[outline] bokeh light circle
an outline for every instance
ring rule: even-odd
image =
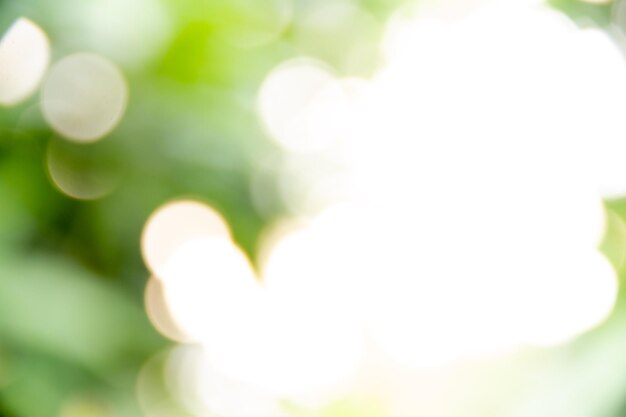
[[[53,65],[43,87],[41,98],[42,111],[46,120],[57,133],[70,140],[85,143],[97,141],[108,134],[115,128],[122,118],[126,109],[128,97],[128,89],[126,81],[122,73],[115,64],[103,57],[92,53],[79,53],[65,57]]]
[[[116,171],[105,158],[99,158],[98,155],[81,154],[81,149],[72,149],[63,145],[57,140],[51,140],[46,151],[46,166],[50,181],[59,191],[68,196],[80,200],[93,200],[105,197],[113,191],[118,184],[119,176]]]
[[[0,105],[9,106],[18,104],[32,95],[41,82],[47,70],[50,59],[50,47],[47,35],[35,22],[25,18],[20,18],[9,28],[0,41]]]
[[[143,229],[141,240],[141,245],[144,261],[148,267],[158,278],[162,277],[163,268],[182,245],[194,239],[205,237],[216,237],[230,240],[230,231],[223,217],[215,210],[202,202],[191,200],[175,200],[160,207],[151,215]]]

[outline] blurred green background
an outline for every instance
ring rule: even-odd
[[[347,3],[344,14],[320,15],[321,8],[341,5],[330,0],[0,0],[0,33],[4,33],[17,17],[25,16],[38,23],[50,37],[53,61],[73,52],[90,51],[100,53],[118,64],[128,79],[129,105],[121,124],[101,142],[87,145],[65,142],[45,124],[35,96],[18,106],[0,109],[0,417],[142,416],[136,400],[136,381],[140,369],[150,358],[151,386],[163,400],[162,417],[188,415],[169,395],[160,373],[158,354],[172,344],[153,330],[143,309],[143,292],[149,275],[140,256],[140,234],[147,218],[160,205],[173,198],[192,197],[209,203],[225,216],[238,243],[255,263],[260,233],[286,210],[278,192],[277,178],[267,177],[261,204],[250,191],[256,173],[281,152],[265,135],[255,112],[255,97],[261,81],[274,66],[288,58],[306,55],[325,61],[341,75],[368,76],[377,67],[377,47],[385,20],[405,0],[363,0]],[[547,416],[618,417],[626,413],[626,319],[622,295],[615,312],[607,323],[568,346],[530,354],[517,365],[495,365],[485,384],[476,386],[471,399],[450,399],[460,402],[458,415],[504,416],[499,411],[508,398],[495,388],[502,379],[536,387],[537,394],[526,396],[523,407],[535,410],[523,415]],[[48,177],[45,161],[48,146],[56,146],[79,177],[102,171],[115,183],[111,193],[91,201],[74,199],[57,190]],[[583,26],[609,27],[612,4],[595,5],[573,0],[554,0],[550,3]],[[377,415],[373,408],[349,402],[334,405],[322,413],[329,416]],[[620,260],[624,244],[621,233],[610,228],[602,248],[610,258]],[[612,213],[626,219],[626,200],[606,202]],[[490,407],[470,409],[478,397]],[[484,371],[476,369],[470,372],[477,381]]]

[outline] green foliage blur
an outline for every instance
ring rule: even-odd
[[[0,33],[4,33],[14,20],[23,15],[38,23],[51,38],[53,62],[72,52],[95,51],[115,61],[126,75],[130,91],[129,106],[119,127],[95,145],[72,144],[58,137],[43,120],[36,95],[14,108],[0,108],[0,417],[35,417],[66,416],[140,416],[134,388],[140,368],[152,357],[148,372],[159,372],[158,353],[171,344],[155,332],[144,313],[143,292],[149,274],[140,257],[140,233],[149,215],[160,205],[174,198],[191,197],[210,203],[225,216],[238,243],[255,263],[259,233],[285,211],[273,177],[265,188],[263,208],[256,204],[250,190],[256,169],[281,151],[265,136],[255,113],[255,93],[267,72],[284,59],[304,55],[326,60],[339,74],[367,76],[376,68],[376,50],[369,47],[380,37],[384,21],[403,0],[362,0],[356,3],[367,19],[340,22],[321,29],[310,24],[309,15],[325,0],[293,0],[293,20],[269,41],[247,46],[264,36],[263,10],[275,3],[269,0],[155,0],[166,11],[152,23],[150,14],[141,12],[145,1],[125,0],[0,0]],[[80,176],[98,168],[116,180],[112,193],[92,201],[76,200],[58,191],[48,177],[44,157],[49,146],[59,146]],[[571,353],[584,373],[605,370],[626,353],[625,338],[606,331],[584,337]],[[554,5],[582,24],[608,25],[609,5],[588,5],[575,0],[551,0]],[[337,405],[328,415],[368,415],[357,407]],[[367,50],[357,66],[344,51],[361,46]],[[186,415],[184,411],[164,398],[164,416]],[[626,218],[626,202],[608,202],[615,214]],[[604,248],[610,257],[620,242],[613,242],[609,232]],[[166,396],[157,376],[154,389]],[[613,345],[625,349],[612,353]]]
[[[53,62],[73,52],[98,52],[119,65],[128,80],[130,102],[121,124],[103,140],[90,145],[69,143],[56,135],[43,120],[37,94],[16,107],[0,108],[0,417],[46,417],[58,415],[67,402],[95,404],[92,408],[104,407],[117,416],[140,416],[135,396],[135,384],[139,370],[148,359],[170,344],[153,330],[143,310],[143,292],[149,274],[140,257],[140,233],[149,215],[160,205],[174,198],[192,197],[211,204],[225,216],[237,241],[254,261],[258,236],[266,224],[283,213],[282,204],[271,184],[266,190],[267,206],[260,210],[252,200],[250,189],[253,173],[261,161],[279,152],[264,135],[254,111],[255,91],[271,67],[287,58],[308,53],[330,61],[341,73],[355,72],[343,59],[343,49],[364,39],[375,40],[383,20],[395,5],[393,1],[369,0],[358,5],[373,20],[368,33],[346,33],[342,22],[323,35],[339,40],[333,45],[315,40],[321,34],[299,23],[316,2],[295,2],[290,5],[295,18],[269,41],[249,46],[236,41],[264,35],[263,10],[273,6],[273,1],[219,0],[94,1],[72,0],[0,0],[0,33],[4,33],[17,18],[24,16],[38,23],[50,37]],[[97,170],[115,179],[115,189],[105,197],[91,201],[76,200],[60,192],[49,179],[45,162],[48,146],[59,148],[79,177]],[[160,10],[143,9],[156,3]]]

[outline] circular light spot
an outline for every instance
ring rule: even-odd
[[[148,267],[158,278],[162,278],[163,267],[167,264],[173,254],[184,244],[194,239],[204,237],[216,237],[230,240],[230,234],[227,224],[219,213],[207,205],[197,201],[189,200],[180,200],[167,203],[156,210],[149,218],[142,232],[141,244],[144,261]]]
[[[104,197],[115,189],[118,178],[112,167],[108,165],[106,160],[99,160],[97,156],[91,155],[64,147],[55,141],[51,141],[46,152],[46,164],[50,179],[55,187],[60,191],[70,197],[81,200],[92,200]]]
[[[41,100],[43,114],[47,121],[55,131],[66,138],[74,141],[87,143],[96,141],[112,131],[120,121],[125,111],[128,97],[127,85],[123,75],[117,67],[110,61],[98,55],[87,53],[79,53],[64,58],[53,66],[43,88]]]
[[[50,47],[48,38],[42,29],[33,22],[25,18],[20,18],[9,28],[0,41],[0,105],[9,106],[17,104],[32,95],[42,80],[48,67],[50,58]]]
[[[321,121],[317,112],[319,108],[313,108],[316,98],[334,79],[329,70],[321,63],[308,59],[299,59],[281,64],[270,73],[264,81],[258,95],[258,111],[270,135],[281,145],[290,150],[301,151],[309,151],[318,150],[326,146],[329,139],[315,134],[309,129]]]

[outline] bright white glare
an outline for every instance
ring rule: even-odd
[[[557,262],[535,262],[531,265],[522,265],[523,274],[513,285],[516,290],[509,301],[513,306],[513,316],[511,323],[517,337],[523,342],[539,346],[559,344],[572,338],[583,330],[592,328],[605,319],[611,311],[617,295],[617,275],[609,262],[601,253],[578,252],[559,253]],[[576,257],[576,262],[571,262],[571,257]]]
[[[312,232],[297,233],[276,246],[266,269],[269,289],[272,275],[287,277],[292,264],[305,266],[309,255],[318,261],[312,269],[302,267],[296,278],[284,280],[307,294],[324,294],[327,288],[318,278],[352,276],[368,285],[347,284],[361,291],[349,305],[366,305],[372,334],[393,357],[416,366],[444,364],[463,357],[507,351],[521,343],[545,345],[564,342],[602,322],[613,308],[617,290],[614,271],[596,250],[607,224],[601,198],[622,195],[626,190],[626,173],[619,100],[626,92],[626,67],[619,51],[600,30],[578,30],[567,18],[535,2],[494,1],[473,5],[464,16],[392,19],[384,47],[386,64],[352,101],[339,94],[324,102],[320,92],[343,81],[335,78],[319,87],[307,107],[309,120],[340,121],[321,126],[341,125],[340,134],[321,134],[334,145],[311,157],[344,165],[336,172],[376,214],[362,224],[372,231],[365,236],[357,229],[341,240],[343,226],[331,228],[328,235],[316,238]],[[288,119],[289,105],[283,113],[263,110],[282,103],[280,92],[302,81],[283,82],[281,65],[268,78],[259,98],[260,114],[266,124]],[[298,141],[314,135],[319,124],[299,123]],[[319,273],[326,261],[335,271]],[[335,248],[336,258],[329,257],[324,247]],[[308,165],[296,157],[293,161],[305,170]],[[314,189],[314,181],[298,188]]]
[[[68,139],[78,142],[94,142],[111,132],[121,120],[125,111],[128,97],[128,88],[123,75],[113,63],[101,56],[89,53],[80,53],[65,57],[53,66],[44,84],[41,99],[42,110],[46,120],[56,132]]]
[[[478,129],[489,129],[481,134],[489,139],[500,133],[519,140],[526,137],[530,146],[542,146],[543,141],[548,148],[547,161],[553,160],[559,150],[567,152],[569,169],[576,166],[606,198],[618,196],[626,191],[624,164],[620,162],[625,149],[620,133],[619,98],[626,89],[626,81],[622,75],[626,69],[621,53],[604,33],[595,29],[580,30],[562,14],[540,7],[516,7],[506,2],[490,8],[486,8],[455,24],[434,20],[419,20],[404,24],[397,22],[390,32],[385,47],[389,65],[380,75],[380,80],[387,79],[380,88],[385,100],[407,101],[398,96],[408,77],[413,77],[406,92],[419,92],[424,99],[414,100],[413,107],[408,107],[403,117],[395,117],[395,125],[420,112],[423,106],[450,106],[445,110],[459,119],[453,126],[440,126],[442,135],[468,136]],[[443,121],[436,118],[420,129],[420,133],[428,134]],[[446,117],[443,112],[426,108],[424,113],[441,113],[440,117]],[[530,21],[535,29],[530,33],[526,30]],[[454,70],[460,65],[465,69],[461,74]],[[500,32],[498,37],[491,36],[495,30]],[[495,103],[508,103],[499,108]],[[458,41],[461,32],[467,35]]]
[[[204,237],[218,237],[230,240],[230,231],[223,217],[216,211],[207,205],[197,201],[189,200],[176,200],[159,207],[149,218],[142,233],[141,245],[144,261],[148,267],[156,276],[161,277],[162,268],[181,245],[193,239]]]
[[[546,8],[503,2],[452,20],[406,21],[387,38],[385,67],[368,83],[358,82],[357,94],[346,93],[346,83],[313,61],[293,61],[279,67],[267,77],[259,93],[259,112],[270,134],[295,158],[322,158],[342,167],[333,173],[355,189],[351,204],[333,203],[303,226],[265,242],[260,279],[227,232],[203,232],[203,215],[172,216],[165,233],[151,231],[160,218],[159,210],[148,222],[141,242],[145,260],[161,281],[174,320],[201,345],[211,367],[228,379],[287,398],[319,406],[340,395],[362,365],[363,333],[375,340],[390,357],[414,367],[442,365],[471,356],[499,354],[526,344],[543,346],[566,342],[601,323],[612,311],[617,292],[616,272],[596,249],[607,225],[601,197],[626,190],[620,175],[620,127],[614,92],[626,93],[626,81],[620,75],[624,65],[615,48],[598,31],[579,31],[570,22]],[[207,397],[208,408],[217,406]],[[595,81],[607,88],[598,90]]]
[[[20,18],[9,28],[0,41],[0,106],[10,106],[18,104],[32,95],[41,82],[49,65],[50,57],[50,47],[48,38],[44,31],[36,24],[27,18]]]
[[[354,326],[361,326],[363,294],[367,292],[372,276],[377,274],[372,268],[378,267],[371,262],[362,262],[378,251],[386,242],[379,241],[383,238],[383,230],[374,212],[353,204],[343,204],[329,208],[314,218],[308,227],[278,227],[276,232],[268,235],[263,242],[265,256],[262,260],[264,283],[269,292],[282,293],[286,296],[299,299],[299,303],[309,304],[312,310],[317,305],[322,305],[335,316],[356,319]]]
[[[362,350],[361,330],[352,318],[336,313],[336,307],[322,308],[319,303],[316,310],[310,300],[305,300],[297,295],[268,291],[266,302],[266,309],[257,331],[256,346],[258,350],[248,353],[243,361],[231,364],[245,379],[291,400],[307,407],[317,408],[331,403],[345,393],[361,362]]]
[[[176,322],[196,340],[202,340],[212,343],[225,343],[232,340],[233,335],[251,320],[250,312],[254,310],[258,289],[254,273],[245,256],[230,240],[213,236],[205,236],[188,241],[177,247],[161,270],[159,277],[165,286],[167,301]]]
[[[146,263],[156,271],[164,296],[163,300],[155,282],[149,283],[146,292],[146,307],[155,327],[171,338],[196,341],[202,345],[213,366],[229,378],[248,383],[279,396],[311,406],[327,403],[335,398],[358,368],[361,360],[362,331],[359,315],[343,313],[351,304],[351,277],[338,275],[348,271],[344,268],[335,270],[331,263],[339,259],[336,246],[329,245],[320,259],[308,252],[326,243],[332,236],[333,223],[320,221],[302,244],[291,245],[294,239],[283,237],[278,245],[284,249],[272,251],[262,278],[265,285],[258,279],[247,258],[231,239],[224,222],[208,207],[195,202],[173,202],[158,210],[148,221],[142,237],[142,247]],[[297,283],[305,284],[303,270],[310,270],[308,288],[315,290],[309,293]],[[355,259],[351,257],[344,260],[344,264]],[[320,284],[311,286],[316,279]]]
[[[81,200],[92,200],[104,197],[115,189],[117,181],[115,175],[103,169],[91,166],[87,167],[83,166],[77,167],[72,159],[63,154],[63,151],[51,140],[46,153],[46,165],[50,179],[54,186],[60,191],[70,197]]]
[[[325,300],[305,297],[298,293],[261,287],[244,255],[229,241],[216,238],[203,238],[193,240],[180,247],[163,270],[162,279],[165,284],[166,297],[174,318],[194,339],[201,342],[215,366],[230,377],[261,387],[278,395],[299,398],[313,396],[321,401],[333,392],[333,387],[356,369],[360,359],[360,329],[351,321],[343,319],[336,309],[327,307],[320,312],[312,302]]]
[[[261,345],[267,350],[267,368],[263,371],[272,375],[269,386],[275,391],[313,407],[330,402],[342,393],[360,366],[362,354],[362,330],[359,316],[353,310],[354,300],[347,290],[348,277],[340,275],[345,271],[338,265],[331,267],[328,261],[339,260],[339,253],[329,259],[329,252],[309,252],[319,248],[320,241],[313,235],[317,232],[307,231],[288,235],[279,242],[267,261],[263,276],[268,305],[267,326],[267,337],[277,343],[270,345]]]
[[[241,334],[204,344],[218,369],[231,377],[262,388],[278,396],[308,407],[316,408],[330,403],[345,393],[360,362],[361,354],[358,330],[340,316],[333,321],[329,314],[324,313],[319,318],[319,312],[297,305],[295,301],[288,302],[283,298],[265,300],[265,308],[250,313],[250,323]],[[240,328],[233,327],[232,332],[241,332]]]
[[[620,125],[613,91],[626,91],[626,85],[617,74],[625,67],[618,51],[598,31],[579,32],[558,14],[541,8],[515,7],[509,4],[483,9],[459,21],[419,20],[393,27],[387,42],[388,64],[373,82],[365,119],[375,121],[357,130],[357,155],[350,162],[355,180],[370,198],[389,202],[389,210],[404,231],[396,236],[396,269],[378,291],[385,299],[374,313],[374,332],[383,347],[396,358],[416,366],[437,365],[470,355],[508,349],[518,343],[547,344],[565,341],[601,322],[612,308],[616,294],[615,274],[596,249],[605,228],[605,215],[600,198],[620,188],[615,182],[623,166],[608,149],[619,154]],[[385,147],[396,151],[382,154],[380,137],[386,137]],[[596,79],[607,87],[596,90]]]

